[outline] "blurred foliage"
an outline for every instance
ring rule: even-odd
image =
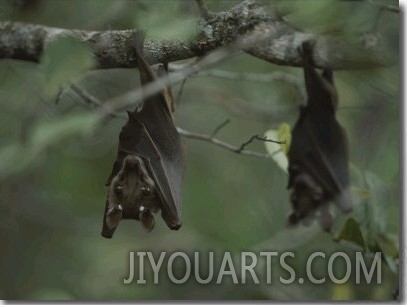
[[[365,251],[366,247],[364,239],[358,223],[354,218],[350,217],[346,222],[340,233],[337,238],[337,240],[343,244],[349,243],[349,244],[354,246],[358,251]]]
[[[137,72],[131,69],[87,71],[92,63],[88,50],[73,40],[60,40],[46,48],[41,64],[4,60],[0,61],[0,240],[2,247],[0,258],[0,297],[5,299],[80,300],[173,299],[263,299],[298,300],[360,299],[379,300],[391,299],[393,290],[397,287],[400,195],[400,115],[399,67],[335,72],[335,79],[340,97],[339,120],[347,130],[350,139],[352,187],[357,205],[351,215],[337,215],[332,235],[322,232],[317,225],[286,230],[286,217],[291,208],[286,188],[287,176],[272,159],[260,159],[237,155],[205,142],[187,141],[188,160],[184,189],[183,228],[177,232],[169,231],[160,218],[153,232],[147,235],[136,221],[122,221],[112,241],[100,237],[106,190],[104,186],[115,156],[118,135],[124,120],[112,119],[96,125],[95,111],[68,88],[73,81],[103,102],[138,85]],[[148,285],[122,284],[128,273],[129,251],[172,251],[201,252],[204,262],[208,251],[215,251],[215,263],[219,266],[223,250],[238,256],[241,251],[293,251],[297,257],[288,261],[300,277],[305,278],[306,259],[314,252],[321,251],[327,255],[339,251],[346,252],[355,263],[355,249],[334,240],[349,231],[349,223],[353,226],[349,232],[361,231],[357,238],[347,235],[351,243],[361,239],[370,250],[384,253],[382,285],[351,282],[340,285],[327,281],[321,286],[310,283],[284,285],[278,281],[278,276],[287,277],[275,261],[272,284],[233,285],[229,283],[200,285],[192,280],[182,285],[174,285],[163,275],[159,285],[153,285],[151,269],[146,266]],[[251,136],[273,130],[287,134],[287,126],[294,126],[299,106],[294,103],[297,91],[284,82],[262,83],[226,80],[210,77],[192,77],[187,82],[177,111],[176,124],[188,130],[209,133],[229,116],[233,121],[217,136],[237,146]],[[143,27],[150,38],[187,39],[193,36],[193,27],[198,11],[194,1],[66,0],[0,0],[0,19],[24,21],[58,27],[97,30]],[[376,28],[394,41],[396,55],[398,48],[398,14],[383,11],[379,16],[377,8],[361,1],[303,1],[268,1],[278,7],[292,25],[307,31],[350,36]],[[268,73],[279,70],[303,78],[301,69],[273,65],[244,54],[220,63],[216,68],[230,71]],[[225,10],[241,1],[206,0],[208,7],[213,11]],[[315,259],[315,278],[327,277],[327,260]],[[252,143],[250,149],[266,152],[263,143]],[[339,275],[344,266],[339,263],[334,266]],[[396,0],[385,3],[399,5]]]
[[[87,48],[87,47],[77,40],[70,37],[63,37],[46,45],[43,56],[41,60],[45,85],[44,90],[47,96],[55,96],[61,88],[61,87],[71,80],[81,76],[86,71],[92,67],[93,63],[93,59],[91,53]]]

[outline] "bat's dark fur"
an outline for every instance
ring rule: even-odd
[[[313,43],[305,42],[300,51],[303,56],[305,81],[308,99],[306,105],[301,107],[300,117],[294,127],[292,134],[292,142],[288,153],[289,165],[289,177],[288,188],[292,189],[291,200],[293,211],[289,218],[290,224],[295,224],[300,221],[307,222],[316,212],[320,213],[321,226],[326,230],[330,230],[332,223],[332,218],[328,209],[328,203],[332,201],[337,205],[342,212],[349,212],[352,208],[351,198],[349,189],[348,152],[348,144],[346,132],[337,121],[335,115],[338,104],[337,93],[333,81],[333,71],[326,69],[321,75],[313,68],[312,55]]]
[[[119,144],[117,157],[107,184],[109,186],[103,222],[102,237],[111,238],[117,226],[121,219],[133,219],[140,220],[143,226],[147,231],[151,231],[155,226],[154,214],[160,210],[162,217],[170,229],[177,230],[181,227],[182,189],[182,183],[185,164],[185,155],[184,146],[173,122],[172,113],[175,106],[170,89],[166,89],[159,93],[144,100],[142,106],[132,112],[128,112],[129,118],[127,124],[123,127],[119,137]],[[137,35],[131,45],[134,50],[140,75],[141,84],[145,85],[153,81],[157,78],[149,65],[142,56],[143,44],[143,35]]]

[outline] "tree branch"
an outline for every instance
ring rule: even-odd
[[[298,92],[299,101],[305,101],[306,97],[306,93],[304,89],[302,80],[292,74],[286,73],[280,71],[276,71],[271,73],[260,73],[240,72],[228,71],[211,69],[213,70],[204,70],[193,76],[205,76],[221,78],[231,80],[243,81],[262,82],[270,83],[276,81],[281,81],[290,85]]]
[[[210,135],[198,133],[188,131],[177,126],[177,130],[179,134],[187,138],[200,140],[211,143],[215,145],[233,152],[239,154],[253,156],[263,158],[272,158],[272,155],[253,151],[243,149],[255,139],[266,141],[278,142],[276,141],[262,138],[257,135],[253,136],[247,141],[238,147],[222,141]]]
[[[205,76],[221,78],[231,80],[247,81],[260,82],[266,82],[281,81],[289,83],[295,86],[302,86],[302,81],[300,78],[288,73],[278,71],[270,73],[261,73],[239,72],[213,69],[211,70],[200,71],[196,76]]]
[[[216,136],[219,132],[222,129],[227,125],[230,123],[230,119],[228,119],[222,123],[214,129],[215,130],[211,133],[210,137],[212,137],[212,138]]]
[[[215,135],[224,127],[231,121],[229,119],[224,122],[215,128],[213,132],[209,135],[188,131],[177,126],[177,130],[180,135],[187,138],[200,140],[211,143],[218,146],[231,151],[238,154],[247,155],[264,158],[270,158],[273,156],[268,154],[256,152],[255,151],[245,150],[245,147],[251,143],[255,140],[265,141],[269,142],[273,142],[278,144],[282,144],[286,142],[283,142],[261,137],[258,135],[254,135],[237,147],[230,144],[222,141],[216,138],[215,139]],[[87,103],[94,106],[98,108],[103,108],[104,104],[85,90],[74,84],[72,84],[68,87],[71,89],[82,99]],[[124,119],[128,117],[125,112],[110,112],[109,108],[104,110],[108,112],[108,116],[113,117]]]
[[[334,69],[344,69],[369,68],[393,64],[397,61],[396,50],[391,49],[390,45],[385,37],[378,33],[361,35],[350,39],[299,32],[282,20],[274,10],[259,4],[254,0],[246,0],[225,12],[211,12],[207,19],[199,19],[196,38],[190,42],[182,41],[146,40],[144,52],[147,60],[151,65],[160,62],[171,62],[201,56],[211,51],[234,42],[244,36],[249,40],[252,35],[265,37],[260,43],[241,45],[244,51],[254,56],[279,65],[302,66],[302,60],[298,50],[304,40],[315,39],[315,53],[313,57],[316,66]],[[68,36],[76,38],[85,43],[93,53],[97,63],[95,68],[128,68],[136,66],[132,49],[128,42],[139,30],[107,31],[102,32],[62,29],[17,22],[0,22],[0,58],[9,58],[39,62],[46,45],[59,37]]]

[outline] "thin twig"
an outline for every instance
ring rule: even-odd
[[[370,0],[368,0],[368,3],[375,6],[379,7],[380,10],[384,10],[396,13],[398,13],[400,12],[400,8],[397,6],[385,4]]]
[[[60,88],[57,95],[55,99],[55,104],[56,106],[59,102],[64,90],[64,87],[60,87]]]
[[[188,78],[184,78],[184,79],[181,84],[175,100],[176,105],[179,105],[181,100],[181,98],[185,84]]]
[[[245,150],[244,148],[254,140],[254,139],[282,144],[283,142],[263,138],[257,135],[253,136],[247,141],[245,142],[239,147],[234,146],[228,143],[222,141],[210,135],[192,132],[186,130],[179,127],[176,128],[179,134],[187,138],[200,140],[208,142],[238,154],[247,155],[263,158],[272,158],[272,154],[268,154],[260,153],[255,151]]]
[[[228,119],[226,120],[214,129],[214,130],[211,135],[212,138],[215,137],[218,132],[224,127],[228,124],[229,124],[230,120],[230,119]]]
[[[387,5],[379,3],[371,2],[373,1],[369,0],[368,3],[373,5],[377,7],[377,15],[373,24],[372,31],[377,31],[379,24],[381,18],[384,11],[396,12],[397,13],[399,12],[399,8],[391,5]]]
[[[199,9],[201,17],[206,20],[208,20],[210,17],[210,13],[206,5],[203,0],[196,0],[196,3]]]
[[[182,70],[168,74],[158,78],[153,82],[147,84],[141,88],[140,87],[106,101],[103,108],[101,108],[100,115],[101,119],[108,113],[132,105],[137,107],[143,98],[147,98],[161,91],[167,87],[179,82],[203,69],[213,65],[242,52],[241,47],[248,42],[245,42],[239,40],[227,46],[220,48],[205,56],[193,66],[189,66]],[[253,40],[260,39],[255,37],[254,36]]]
[[[69,88],[87,103],[91,105],[93,105],[97,107],[104,108],[104,104],[101,102],[95,97],[88,92],[77,85],[75,84],[70,84]],[[105,112],[106,110],[108,116],[113,117],[123,118],[127,118],[127,115],[123,112],[117,112],[109,109],[105,109]]]
[[[227,125],[230,121],[228,118],[227,120],[215,128],[215,130],[209,135],[191,132],[178,127],[177,128],[178,133],[183,136],[187,138],[202,140],[211,143],[238,154],[248,155],[257,157],[266,158],[271,158],[273,155],[260,153],[255,151],[243,150],[249,144],[255,139],[281,144],[285,143],[261,137],[257,135],[253,136],[247,141],[243,143],[240,147],[236,147],[232,145],[215,138],[214,137],[221,129]],[[85,101],[98,107],[104,107],[103,103],[101,103],[98,99],[87,92],[85,90],[74,84],[71,84],[71,88],[76,92],[78,96],[84,99]],[[107,111],[109,116],[113,117],[124,118],[128,116],[123,112],[113,112],[108,108],[104,110]]]
[[[298,92],[299,98],[301,102],[306,100],[306,93],[303,85],[301,80],[297,77],[291,74],[277,71],[270,73],[254,73],[240,72],[236,72],[221,70],[207,70],[201,71],[195,76],[211,76],[226,79],[233,80],[237,80],[257,82],[268,82],[281,81],[289,84],[293,86],[296,91]]]
[[[193,77],[214,77],[238,81],[246,81],[259,82],[270,83],[276,81],[281,81],[293,86],[298,93],[300,102],[305,101],[306,99],[306,93],[303,86],[301,79],[291,74],[277,71],[270,73],[258,73],[240,72],[221,70],[214,69],[210,70],[204,70],[197,73],[190,75]],[[170,66],[170,71],[178,71],[183,69],[183,66],[173,65]]]
[[[245,142],[241,144],[241,146],[235,151],[238,153],[244,150],[245,147],[250,144],[255,140],[258,140],[266,142],[270,142],[278,144],[285,144],[285,141],[278,141],[270,139],[269,139],[266,137],[262,137],[258,135],[253,135],[252,137]]]
[[[227,79],[232,80],[237,80],[259,82],[264,82],[283,81],[291,83],[297,86],[300,85],[300,80],[299,78],[288,73],[278,71],[270,73],[259,73],[237,72],[213,69],[211,70],[200,71],[196,76],[209,76]]]
[[[75,84],[74,83],[70,85],[70,88],[77,94],[82,97],[85,102],[89,104],[97,106],[102,107],[103,105],[99,100],[88,92],[84,90]]]

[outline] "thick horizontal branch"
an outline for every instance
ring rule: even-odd
[[[282,65],[300,66],[302,62],[298,49],[304,40],[312,39],[316,41],[314,61],[317,66],[326,68],[339,69],[369,68],[393,64],[397,59],[386,38],[377,33],[362,35],[350,40],[343,37],[333,37],[300,32],[294,29],[279,17],[277,13],[268,7],[260,5],[254,0],[247,0],[225,12],[209,12],[197,22],[197,37],[191,41],[171,41],[145,40],[145,55],[150,64],[161,62],[171,62],[201,56],[221,46],[225,46],[243,37],[260,36],[264,37],[261,42],[243,46],[243,50],[252,55],[270,62]],[[46,45],[59,37],[66,36],[74,37],[88,45],[95,57],[97,64],[96,68],[127,68],[136,66],[133,52],[127,42],[137,33],[138,29],[118,31],[87,31],[62,29],[16,22],[0,22],[0,58],[9,58],[39,62]]]
[[[45,46],[49,43],[61,37],[73,37],[87,44],[94,55],[97,63],[96,68],[125,68],[136,67],[133,51],[127,42],[135,36],[139,30],[107,31],[101,32],[60,29],[25,23],[2,22],[0,25],[0,58],[11,58],[36,62],[40,61]],[[167,62],[195,57],[199,55],[193,51],[190,44],[183,42],[161,41],[149,40],[145,42],[145,55],[150,63]]]

